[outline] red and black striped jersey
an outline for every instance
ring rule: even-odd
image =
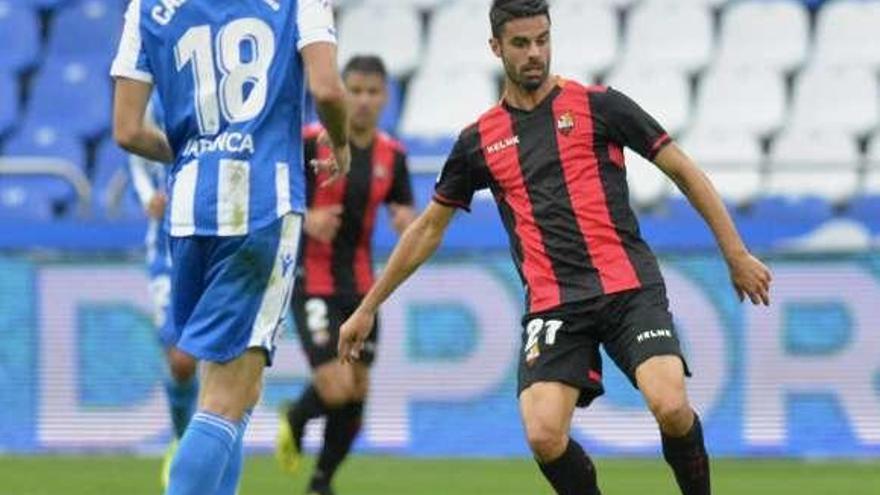
[[[641,236],[636,218],[630,206],[623,151],[624,145],[651,160],[671,139],[661,126],[634,102],[620,92],[600,86],[585,87],[575,82],[562,80],[533,111],[521,111],[503,102],[492,108],[461,133],[446,162],[436,185],[434,200],[442,204],[468,209],[475,191],[488,187],[492,191],[509,238],[512,257],[526,290],[528,312],[544,311],[568,303],[660,282],[662,277],[655,257]]]
[[[341,225],[333,241],[328,243],[319,241],[306,235],[300,272],[300,286],[307,294],[324,296],[337,295],[364,295],[373,284],[372,249],[372,236],[378,208],[383,204],[413,205],[413,199],[406,154],[402,145],[386,134],[378,132],[369,148],[360,148],[351,143],[352,159],[349,175],[325,187],[317,187],[328,177],[322,173],[316,176],[311,167],[306,166],[307,186],[307,203],[309,208],[342,205]],[[313,126],[306,129],[304,139],[305,164],[314,158],[325,159],[331,155],[331,149],[316,142],[321,129]]]

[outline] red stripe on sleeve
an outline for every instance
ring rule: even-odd
[[[623,246],[610,214],[605,191],[600,175],[599,162],[594,150],[594,130],[587,89],[578,85],[569,84],[552,104],[556,122],[574,122],[572,127],[557,126],[556,137],[567,188],[580,231],[584,237],[593,264],[599,273],[604,293],[611,293],[639,287],[640,282],[633,266]]]
[[[520,163],[519,150],[510,115],[502,107],[497,107],[480,119],[478,124],[482,150],[488,167],[495,180],[504,191],[504,200],[512,210],[515,224],[514,229],[522,251],[522,272],[529,290],[529,310],[533,312],[552,308],[560,304],[561,296],[557,279],[550,260],[546,253],[542,236],[534,217],[532,204],[525,185]]]

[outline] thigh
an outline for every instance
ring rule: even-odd
[[[522,335],[522,348],[519,356],[518,391],[520,395],[535,383],[546,382],[556,382],[565,384],[579,391],[577,401],[577,407],[585,407],[604,392],[601,381],[602,363],[599,351],[599,341],[594,337],[593,320],[588,314],[558,313],[524,318],[524,329]]]
[[[605,310],[608,323],[602,339],[607,353],[626,376],[634,387],[638,388],[637,371],[641,364],[654,357],[663,356],[671,356],[679,360],[685,373],[690,375],[673,322],[673,317],[669,311],[665,288],[661,283],[612,296]]]
[[[267,227],[240,237],[210,238],[211,247],[208,251],[205,288],[186,324],[178,344],[181,349],[202,360],[222,363],[236,358],[252,347],[260,349],[266,354],[267,364],[271,364],[276,340],[289,304],[299,233],[300,219],[298,215],[289,214]]]

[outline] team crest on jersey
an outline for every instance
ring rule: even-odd
[[[565,113],[560,116],[557,122],[557,127],[560,133],[567,136],[572,132],[575,126],[574,116],[570,111],[566,111]]]
[[[388,172],[385,167],[384,167],[379,164],[374,164],[373,168],[373,172],[374,178],[379,179],[377,180],[382,180],[388,177]]]

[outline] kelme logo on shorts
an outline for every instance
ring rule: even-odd
[[[654,329],[645,331],[637,335],[636,339],[637,343],[641,343],[646,340],[650,339],[659,338],[672,338],[672,331],[668,329]]]

